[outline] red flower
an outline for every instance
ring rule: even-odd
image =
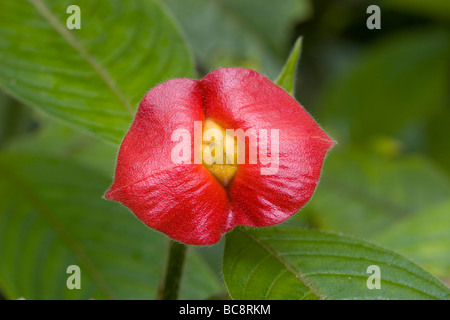
[[[150,90],[140,103],[135,119],[119,150],[114,182],[105,197],[122,203],[147,225],[166,234],[174,239],[187,244],[205,245],[217,243],[223,234],[238,225],[245,225],[257,227],[268,226],[282,222],[298,211],[311,197],[318,182],[324,158],[333,141],[327,136],[298,102],[282,89],[260,74],[252,70],[239,68],[225,68],[215,70],[199,81],[190,79],[172,79]],[[248,134],[244,148],[238,150],[240,156],[245,153],[244,164],[211,164],[199,162],[198,157],[205,154],[195,148],[200,143],[205,153],[211,142],[194,137],[200,120],[203,124],[203,131],[208,127],[224,133],[224,129],[240,129]],[[190,135],[182,140],[189,143],[189,148],[178,154],[181,140],[179,135],[173,142],[176,129]],[[273,139],[267,145],[270,151],[265,158],[261,156],[261,150],[265,151],[263,130],[279,140]],[[257,163],[252,162],[251,140],[257,136],[259,155]],[[184,156],[184,164],[173,160],[173,155]],[[267,159],[277,160],[276,155],[279,161],[269,165]],[[220,146],[211,155],[216,156]]]

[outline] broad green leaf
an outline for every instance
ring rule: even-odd
[[[110,142],[119,144],[130,124],[136,107],[144,95],[150,88],[163,81],[173,77],[189,77],[194,75],[192,58],[174,23],[156,1],[148,0],[53,1],[39,0],[20,1],[12,0],[2,0],[0,4],[0,88],[24,103],[37,107],[53,117],[88,131]],[[79,5],[81,12],[81,29],[69,30],[65,25],[70,14],[66,13],[68,5]]]
[[[234,67],[238,66],[249,67],[259,71],[267,73],[270,77],[277,77],[286,54],[285,50],[288,46],[289,36],[293,30],[295,23],[306,19],[312,14],[310,0],[286,0],[282,1],[262,0],[171,0],[164,0],[182,26],[185,33],[190,42],[195,53],[207,73],[211,68],[224,67]]]
[[[2,154],[0,158],[0,249],[0,289],[8,298],[45,299],[110,299],[151,299],[155,297],[164,261],[165,237],[148,228],[123,207],[100,198],[110,181],[110,177],[75,163],[54,158],[22,155]],[[219,282],[195,252],[190,252],[186,272],[186,283],[182,283],[182,298],[205,298],[216,293],[220,287]],[[66,286],[68,265],[78,265],[81,269],[81,290],[69,290]]]
[[[299,215],[308,214],[313,222],[315,227],[324,230],[349,234],[369,239],[383,232],[398,220],[408,217],[440,202],[449,199],[450,191],[450,183],[445,174],[431,163],[420,157],[408,157],[391,159],[363,153],[349,151],[344,154],[335,153],[327,159],[323,174],[317,190],[307,207],[299,212]]]
[[[407,259],[391,251],[360,240],[344,236],[288,227],[252,229],[237,230],[227,235],[224,256],[223,276],[232,299],[392,299],[450,299],[450,291],[446,286],[427,272]],[[380,268],[381,289],[368,289],[367,282],[372,273],[367,273],[367,268],[373,264]]]
[[[302,37],[299,37],[295,43],[293,48],[279,76],[275,81],[275,83],[285,89],[290,95],[295,96],[295,80],[296,72],[301,53],[302,45]]]
[[[104,143],[87,134],[82,133],[74,129],[59,122],[53,121],[47,117],[42,116],[38,118],[40,130],[29,136],[19,137],[10,141],[5,147],[5,152],[12,153],[24,153],[32,155],[40,156],[44,155],[54,157],[64,161],[70,160],[86,166],[111,177],[113,176],[115,166],[116,162],[117,148],[112,145]]]
[[[112,175],[114,167],[114,161],[116,150],[108,144],[105,144],[89,136],[78,133],[71,128],[47,119],[44,117],[39,120],[41,129],[35,135],[24,138],[17,138],[11,141],[6,148],[7,153],[12,153],[25,152],[38,158],[42,154],[49,155],[62,161],[76,162],[95,171],[104,173],[109,177]],[[186,278],[182,283],[180,296],[189,299],[201,299],[221,292],[224,289],[219,284],[217,277],[209,268],[199,256],[196,250],[188,250],[188,262],[185,271]],[[161,248],[162,251],[157,259],[160,259],[160,263],[164,262],[163,253],[164,248]],[[161,242],[160,238],[155,240]]]
[[[384,246],[391,248],[401,253],[419,263],[438,276],[446,277],[450,277],[450,200],[449,200],[425,210],[409,218],[404,221],[400,221],[392,226],[382,234],[376,238],[376,241]]]
[[[367,49],[366,53],[341,75],[336,77],[326,89],[320,103],[321,108],[318,117],[322,124],[330,129],[330,134],[342,144],[349,141],[356,142],[362,146],[371,146],[372,140],[382,136],[391,136],[401,133],[407,125],[418,122],[422,123],[445,106],[449,84],[448,69],[450,64],[449,43],[447,34],[438,30],[427,30],[396,34],[384,39]]]

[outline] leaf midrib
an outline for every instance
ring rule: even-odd
[[[28,0],[37,10],[42,17],[47,20],[48,23],[55,28],[55,29],[68,44],[79,53],[82,58],[84,58],[97,74],[120,101],[129,115],[133,118],[134,111],[129,101],[127,100],[115,81],[109,74],[105,68],[99,63],[75,37],[61,23],[57,18],[47,7],[41,0]]]
[[[308,288],[309,288],[314,295],[320,299],[325,299],[327,297],[321,294],[314,288],[309,283],[304,277],[305,275],[300,273],[296,270],[294,266],[284,259],[282,255],[279,254],[274,250],[268,246],[259,239],[243,229],[242,227],[238,230],[249,238],[254,241],[271,255],[279,262]],[[427,292],[411,286],[407,284],[393,281],[389,280],[384,280],[400,286],[406,287],[423,295],[425,295],[433,299],[439,299],[439,297],[432,293]],[[404,271],[406,271],[410,274],[420,278],[424,281],[431,281],[424,277],[404,268],[405,267],[395,266]],[[356,277],[359,275],[350,275]],[[310,275],[315,275],[313,274],[307,274]],[[316,274],[319,275],[319,273]]]
[[[57,234],[71,251],[80,259],[93,280],[98,286],[98,287],[109,299],[115,299],[115,295],[108,285],[101,273],[97,268],[84,249],[70,233],[63,223],[59,220],[41,196],[35,192],[33,190],[25,181],[18,176],[14,174],[12,170],[2,161],[0,161],[0,174],[16,189],[33,204],[39,213],[49,225],[49,226],[55,230]]]
[[[304,285],[319,299],[323,300],[326,298],[321,294],[314,288],[311,285],[292,265],[280,256],[277,252],[273,250],[251,234],[247,232],[242,228],[240,228],[239,231],[246,236],[257,243],[260,246],[272,256],[280,263],[289,271]]]

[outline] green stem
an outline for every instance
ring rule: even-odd
[[[181,243],[171,240],[170,239],[169,248],[169,255],[164,278],[163,278],[158,291],[157,298],[159,300],[175,300],[178,298],[178,294],[182,273],[185,257],[187,246]]]

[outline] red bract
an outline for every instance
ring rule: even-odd
[[[324,158],[333,141],[326,135],[300,104],[281,88],[256,71],[240,68],[225,68],[215,70],[199,81],[190,79],[173,79],[157,86],[148,92],[140,104],[134,121],[119,150],[114,182],[105,197],[122,203],[147,225],[166,234],[174,239],[187,244],[205,245],[217,243],[223,234],[238,225],[245,225],[257,227],[268,226],[282,222],[298,211],[311,197],[318,182]],[[266,167],[260,162],[250,165],[248,151],[243,164],[238,164],[236,172],[230,183],[225,186],[219,182],[203,164],[194,162],[177,164],[171,160],[171,153],[178,141],[172,141],[171,137],[174,130],[182,128],[194,135],[194,121],[204,121],[209,118],[225,129],[279,129],[279,167],[276,173],[271,175],[261,175],[261,168]],[[194,160],[195,152],[193,139],[191,153]]]

